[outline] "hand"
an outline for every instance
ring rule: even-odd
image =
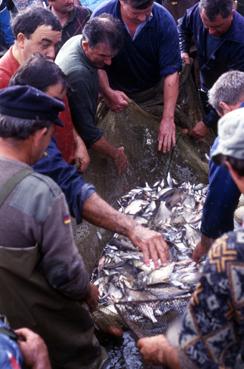
[[[191,62],[190,61],[190,57],[188,53],[186,52],[182,52],[181,54],[181,58],[184,64],[190,64]]]
[[[160,259],[163,264],[167,263],[169,259],[168,245],[167,244],[160,233],[154,231],[144,227],[138,224],[133,228],[131,232],[128,236],[134,245],[140,249],[143,253],[144,261],[148,266],[149,260],[152,259],[156,268],[158,265],[158,259]]]
[[[138,340],[137,344],[141,354],[143,357],[143,359],[157,365],[166,363],[165,362],[165,352],[168,348],[170,346],[168,342],[164,336],[162,335],[156,335],[158,336],[148,337],[142,338]]]
[[[83,173],[87,168],[90,162],[90,158],[84,142],[78,135],[74,130],[74,135],[76,146],[75,152],[74,155],[74,160],[78,170],[79,171]]]
[[[22,328],[15,331],[15,332],[19,338],[18,343],[24,359],[24,361],[27,367],[33,369],[51,369],[51,366],[48,355],[48,351],[46,345],[41,337],[32,331],[26,328]]]
[[[116,153],[115,154],[114,159],[113,159],[119,175],[120,175],[127,169],[128,165],[128,160],[126,155],[124,151],[124,147],[120,147],[116,149]]]
[[[205,124],[201,121],[198,121],[195,126],[191,129],[183,129],[182,132],[189,135],[190,136],[197,139],[202,139],[207,136],[207,135],[209,132],[209,130]]]
[[[173,119],[163,118],[161,121],[159,130],[158,139],[158,151],[163,151],[161,152],[166,153],[170,151],[175,144],[176,143],[175,132],[175,124]]]
[[[90,283],[89,288],[89,290],[87,295],[85,299],[85,301],[88,305],[90,309],[91,312],[94,312],[96,310],[98,303],[99,292],[97,287],[93,284]]]
[[[208,252],[212,245],[214,241],[215,240],[204,235],[201,236],[201,241],[197,244],[192,254],[192,258],[197,264],[203,256],[207,255]]]
[[[104,99],[106,104],[112,111],[116,112],[120,112],[124,110],[128,105],[130,99],[129,98],[124,92],[117,90],[110,90],[110,93],[106,95],[106,98],[104,95]]]

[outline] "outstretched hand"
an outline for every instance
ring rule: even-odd
[[[144,261],[147,265],[152,258],[156,268],[158,265],[159,258],[163,264],[167,263],[169,259],[169,255],[168,246],[161,234],[157,232],[144,227],[140,225],[136,225],[130,233],[129,237],[133,244],[141,250],[143,254]]]

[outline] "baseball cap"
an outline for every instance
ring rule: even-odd
[[[239,108],[228,113],[221,118],[218,123],[218,142],[216,147],[211,154],[212,158],[214,158],[219,155],[229,156],[238,159],[244,159],[244,108]]]

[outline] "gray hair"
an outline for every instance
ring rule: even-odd
[[[225,73],[221,75],[208,92],[209,102],[213,107],[213,108],[221,113],[223,112],[220,106],[220,101],[224,102],[229,105],[233,105],[238,103],[244,94],[244,72],[233,70],[235,71],[230,71]]]
[[[202,10],[204,9],[207,16],[210,21],[214,21],[216,17],[216,16],[220,15],[224,18],[226,18],[232,14],[233,6],[234,5],[233,0],[200,0],[199,5],[199,9]]]
[[[3,138],[10,138],[18,140],[24,140],[28,138],[37,131],[43,128],[49,128],[52,124],[52,122],[48,121],[42,121],[23,119],[0,114],[0,137]]]

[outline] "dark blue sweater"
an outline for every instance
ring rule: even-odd
[[[143,91],[152,87],[159,82],[161,78],[181,70],[181,61],[179,47],[177,30],[174,19],[164,7],[158,4],[154,3],[152,9],[153,17],[147,23],[134,40],[132,39],[123,23],[124,35],[125,39],[123,48],[113,60],[111,65],[107,70],[110,84],[112,88],[122,90],[129,93]],[[120,4],[118,0],[112,0],[98,6],[92,15],[93,17],[104,13],[108,13],[121,20],[120,8]]]

